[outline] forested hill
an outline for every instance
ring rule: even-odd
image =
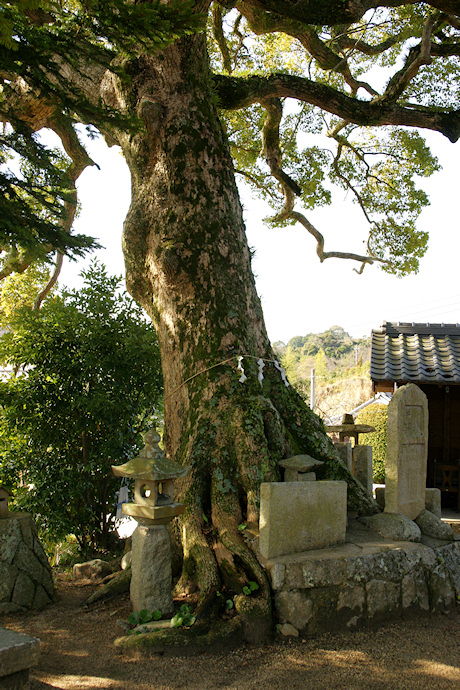
[[[296,336],[290,339],[288,343],[276,342],[273,347],[287,373],[290,382],[299,392],[306,401],[310,403],[310,390],[311,370],[315,368],[316,390],[316,411],[324,418],[350,411],[371,396],[371,384],[369,376],[370,358],[370,338],[353,339],[341,326],[332,326],[325,331],[317,334],[311,333],[304,336]]]

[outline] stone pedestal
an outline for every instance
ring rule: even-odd
[[[425,507],[425,498],[428,440],[428,403],[426,395],[414,384],[408,384],[398,389],[394,395],[388,407],[387,446],[385,465],[385,512],[402,514],[412,520],[416,518]]]
[[[36,528],[32,517],[26,513],[9,513],[7,517],[0,518],[0,613],[7,613],[26,608],[42,609],[51,602],[54,596],[54,588],[51,570],[45,553],[38,539]]]
[[[130,597],[134,612],[144,609],[151,611],[160,610],[164,616],[173,613],[171,558],[171,550],[169,534],[165,525],[143,525],[139,524],[132,536],[132,576],[130,588]]]
[[[352,472],[352,448],[350,442],[338,442],[334,444],[334,446],[340,458],[349,471]]]
[[[372,447],[364,445],[355,445],[352,450],[352,465],[353,469],[352,471],[353,475],[367,490],[370,495],[372,495],[373,489],[373,478],[372,455]]]

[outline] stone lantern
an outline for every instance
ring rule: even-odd
[[[141,525],[165,525],[175,517],[184,513],[186,507],[182,504],[174,502],[174,480],[187,474],[190,468],[182,466],[166,458],[165,453],[158,446],[159,436],[155,430],[151,429],[144,436],[144,447],[139,456],[120,466],[112,466],[113,473],[117,476],[134,480],[134,503],[124,503],[122,508],[123,514],[134,518]]]
[[[185,505],[174,501],[174,480],[187,474],[190,468],[182,466],[166,458],[165,453],[158,446],[159,436],[155,430],[151,428],[144,436],[144,446],[139,456],[119,466],[111,466],[116,476],[134,479],[134,503],[124,503],[122,509],[124,515],[132,517],[139,523],[132,536],[132,573],[130,589],[130,597],[134,611],[145,609],[150,611],[160,610],[164,616],[173,613],[171,558],[171,549],[169,536],[166,526],[173,518],[184,513]]]

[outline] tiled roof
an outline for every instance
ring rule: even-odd
[[[418,382],[423,383],[460,384],[460,324],[452,324],[390,323],[385,321],[381,329],[372,331],[371,369],[370,373],[372,381]]]

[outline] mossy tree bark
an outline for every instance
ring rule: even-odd
[[[319,420],[291,388],[287,388],[276,370],[251,269],[251,260],[228,146],[214,102],[204,36],[196,36],[181,40],[160,54],[143,57],[129,67],[131,82],[122,92],[117,84],[116,99],[126,107],[135,108],[142,117],[146,131],[135,136],[120,135],[120,143],[132,174],[132,203],[125,222],[123,242],[129,292],[141,303],[156,325],[161,350],[165,389],[166,448],[171,457],[193,468],[180,490],[188,508],[182,522],[184,561],[181,585],[189,590],[198,585],[202,611],[216,601],[215,592],[224,585],[238,594],[250,579],[258,582],[260,589],[252,601],[258,613],[270,614],[270,591],[266,576],[238,527],[241,523],[257,526],[260,482],[279,479],[277,460],[302,451],[326,461],[330,475],[346,477]],[[373,511],[357,484],[347,476],[358,511]],[[236,360],[241,354],[248,379],[241,385]],[[266,360],[262,384],[257,378],[259,357]],[[242,596],[240,606],[248,607]]]

